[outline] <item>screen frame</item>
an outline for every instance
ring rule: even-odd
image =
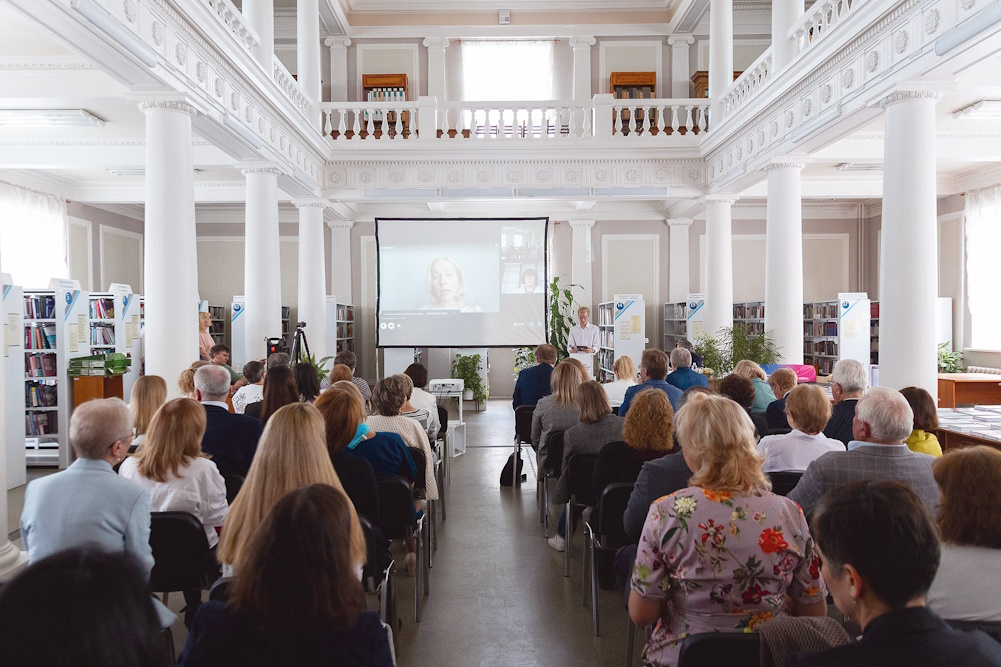
[[[507,222],[544,221],[543,266],[545,291],[544,296],[544,319],[546,344],[550,337],[549,294],[549,235],[551,218],[547,216],[495,217],[450,217],[446,218],[430,217],[381,217],[375,217],[376,275],[376,348],[407,348],[450,349],[507,348],[534,347],[539,343],[492,345],[385,345],[380,343],[381,289],[381,264],[379,234],[379,221],[394,222],[410,221],[419,222]]]

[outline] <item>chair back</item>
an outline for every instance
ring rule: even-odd
[[[558,430],[549,433],[547,439],[547,451],[545,467],[545,471],[548,476],[558,477],[562,470],[562,464],[564,445],[564,430]]]
[[[593,483],[594,471],[597,455],[574,454],[568,459],[566,472],[570,497],[574,504],[592,506],[596,504],[596,496]]]
[[[535,407],[534,405],[521,405],[515,409],[515,423],[516,435],[520,443],[531,443],[531,433],[532,423]]]
[[[218,565],[213,577],[210,566],[210,552],[206,535],[200,521],[188,512],[151,512],[150,544],[155,562],[150,577],[150,587],[155,592],[168,592],[203,588],[218,577]]]
[[[426,489],[426,455],[424,451],[418,448],[408,447],[408,451],[413,459],[416,469],[416,473],[414,485],[414,490],[422,490]]]
[[[231,588],[235,577],[221,577],[210,587],[209,596],[210,601],[216,601],[226,603],[229,601]]]
[[[390,477],[376,480],[380,507],[380,516],[377,524],[385,537],[391,539],[398,539],[410,537],[415,525],[415,513],[412,490],[408,481],[400,477]]]
[[[227,504],[232,505],[245,480],[245,476],[234,474],[227,475],[223,475],[226,490]]]
[[[598,532],[604,539],[605,546],[611,548],[618,548],[635,542],[626,535],[623,523],[625,510],[634,487],[633,483],[618,482],[610,484],[601,491],[598,503],[599,508],[599,517]]]
[[[758,667],[760,663],[760,636],[756,633],[730,632],[707,632],[687,635],[681,646],[677,667],[715,667],[720,664],[729,667]]]
[[[366,562],[363,568],[363,577],[365,581],[379,576],[378,567],[379,557],[376,546],[375,541],[374,527],[367,517],[359,513],[358,518],[365,538],[366,546]]]
[[[993,621],[975,621],[947,620],[946,622],[955,629],[968,632],[970,631],[979,630],[990,636],[1001,644],[1001,622]]]
[[[448,419],[449,417],[447,408],[443,406],[436,406],[440,424],[440,428],[437,437],[442,439],[447,433]]]
[[[786,472],[769,472],[767,474],[772,484],[772,492],[781,496],[786,496],[795,488],[803,474],[802,472],[784,471]]]

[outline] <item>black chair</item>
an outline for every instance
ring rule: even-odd
[[[596,506],[596,500],[593,486],[594,468],[598,455],[590,455],[574,454],[568,459],[566,472],[568,484],[569,496],[565,509],[566,513],[566,524],[565,577],[569,577],[570,561],[572,550],[574,529],[573,531],[572,510],[576,507]]]
[[[425,547],[425,535],[427,524],[424,516],[417,517],[414,510],[412,489],[408,481],[400,477],[392,477],[376,480],[380,504],[380,517],[377,524],[385,537],[392,539],[406,539],[415,538],[417,542],[417,570],[415,578],[415,621],[420,623],[420,606],[421,598],[428,594],[428,572],[421,554]]]
[[[423,450],[411,447],[407,447],[417,469],[414,485],[414,491],[416,496],[427,500],[427,512],[429,523],[429,532],[428,567],[432,567],[431,552],[433,543],[437,540],[437,529],[435,516],[438,503],[434,500],[427,499],[427,494],[426,455]],[[439,487],[439,498],[441,494],[441,490]]]
[[[167,603],[169,593],[175,591],[206,589],[219,577],[219,567],[210,548],[201,522],[188,512],[152,512],[151,517],[150,543],[155,562],[150,577],[150,590],[163,594],[163,603]]]
[[[786,496],[795,488],[803,474],[802,472],[783,471],[785,472],[772,472],[766,473],[771,481],[772,485],[772,492],[781,496]]]
[[[366,563],[363,569],[363,583],[366,594],[378,596],[380,604],[380,617],[382,621],[391,627],[395,627],[396,612],[395,605],[395,591],[391,590],[394,580],[394,562],[391,558],[386,566],[382,567],[382,560],[376,530],[372,523],[363,514],[358,516],[366,541]]]
[[[543,520],[545,528],[545,536],[549,537],[548,496],[548,480],[557,479],[562,471],[562,464],[564,444],[564,430],[557,430],[548,434],[547,441],[547,454],[544,466],[539,466],[538,476],[542,486],[541,489]]]
[[[619,412],[619,407],[621,406],[616,406],[612,408],[612,414],[618,416]]]
[[[209,591],[209,600],[227,603],[229,600],[232,584],[234,577],[221,577],[213,583]]]
[[[584,566],[582,578],[582,605],[586,605],[588,580],[590,579],[593,624],[595,637],[599,635],[598,586],[598,571],[596,555],[601,551],[614,551],[633,542],[626,534],[624,526],[624,515],[634,483],[610,483],[601,493],[597,505],[599,509],[599,521],[597,527],[592,527],[590,522],[585,523],[585,543]]]
[[[223,475],[224,481],[225,481],[227,501],[229,505],[232,505],[246,478],[245,476],[235,474]]]
[[[532,420],[534,413],[535,405],[523,405],[515,408],[515,423],[514,446],[515,462],[521,457],[522,444],[531,444],[531,434]],[[513,485],[517,486],[521,484],[521,475],[514,474]],[[515,467],[515,474],[517,471],[517,467]]]
[[[447,439],[447,429],[449,417],[447,408],[439,405],[436,406],[440,424],[439,430],[436,436],[436,440],[442,441],[442,463],[444,470],[443,475],[445,483],[450,483],[450,456],[449,443]],[[444,519],[444,508],[443,510],[443,521]]]
[[[715,667],[720,664],[728,667],[758,667],[760,663],[760,636],[756,633],[730,632],[708,632],[688,635],[682,643],[679,654],[678,667]]]

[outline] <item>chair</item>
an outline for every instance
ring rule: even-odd
[[[990,636],[1001,644],[1001,622],[993,621],[974,621],[952,620],[945,620],[949,625],[956,629],[968,632],[975,630],[979,630]]]
[[[707,632],[687,635],[680,648],[678,667],[715,667],[722,664],[728,667],[758,667],[760,663],[760,636],[756,633],[730,632]]]
[[[548,434],[547,441],[547,455],[545,466],[539,466],[538,478],[541,483],[541,489],[543,520],[545,528],[545,536],[549,538],[548,495],[548,480],[557,479],[561,473],[564,443],[564,430],[557,430]]]
[[[380,556],[374,527],[366,516],[359,514],[358,518],[365,536],[367,556],[365,565],[363,569],[363,583],[366,593],[378,596],[380,603],[380,619],[392,628],[395,624],[395,591],[391,589],[394,581],[394,562],[391,558],[388,564],[383,570],[379,566]]]
[[[407,447],[417,469],[414,485],[414,491],[420,497],[426,499],[426,490],[427,486],[426,471],[426,456],[423,450],[411,447]],[[428,567],[432,567],[431,554],[431,547],[437,538],[436,533],[437,529],[435,515],[438,501],[427,499],[427,513],[429,520],[429,532]],[[439,498],[441,494],[441,490],[439,487]]]
[[[596,502],[593,486],[594,468],[598,455],[588,455],[574,454],[568,459],[566,471],[569,491],[569,498],[566,504],[566,533],[565,566],[564,576],[569,578],[570,561],[573,543],[572,516],[573,507],[594,506]]]
[[[225,483],[226,489],[227,503],[232,505],[245,480],[245,476],[234,474],[230,474],[228,475],[223,475]]]
[[[440,427],[436,439],[443,441],[442,458],[444,469],[444,476],[446,483],[450,483],[450,457],[449,444],[447,438],[447,428],[449,417],[447,408],[437,405],[437,412],[439,417]]]
[[[535,405],[520,405],[515,410],[515,419],[514,452],[516,462],[521,455],[522,444],[531,443],[531,434],[532,420],[534,413]],[[520,475],[514,474],[513,485],[521,485],[521,480]],[[517,471],[517,467],[515,467],[515,474]]]
[[[155,561],[150,577],[150,590],[163,594],[163,603],[167,603],[169,592],[200,589],[207,589],[219,576],[219,565],[215,560],[201,522],[188,512],[152,512],[151,517],[150,543]]]
[[[802,472],[785,471],[783,472],[772,472],[766,473],[772,482],[772,492],[781,496],[786,496],[795,488],[803,474]]]
[[[599,520],[596,530],[589,522],[585,523],[585,550],[583,562],[582,589],[582,605],[586,605],[586,596],[588,581],[590,579],[592,603],[592,613],[595,636],[599,636],[598,585],[598,572],[596,556],[599,549],[614,550],[634,542],[626,535],[623,523],[624,515],[631,494],[634,487],[634,483],[611,483],[602,491],[597,504],[599,511]]]
[[[420,623],[420,603],[422,597],[428,595],[428,587],[429,583],[428,570],[424,565],[424,560],[420,555],[425,547],[425,536],[427,525],[426,516],[417,517],[413,505],[413,495],[410,485],[405,479],[398,477],[391,477],[377,480],[377,486],[380,504],[380,518],[377,524],[385,537],[392,539],[416,538],[418,555],[417,562],[418,570],[415,577],[415,621]]]
[[[229,577],[221,577],[213,583],[209,591],[209,597],[210,601],[217,601],[225,603],[229,601],[232,583],[235,578],[231,576]]]

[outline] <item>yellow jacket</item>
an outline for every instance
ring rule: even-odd
[[[941,447],[935,435],[916,428],[905,441],[905,443],[911,451],[927,454],[940,458],[943,454]]]

